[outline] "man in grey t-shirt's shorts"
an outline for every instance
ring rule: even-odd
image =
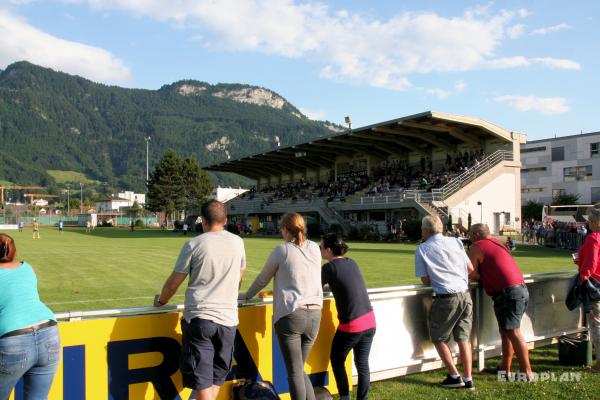
[[[201,209],[203,234],[185,243],[180,253],[172,273],[165,283],[161,293],[155,297],[155,306],[164,306],[176,292],[187,276],[189,276],[188,286],[186,290],[184,311],[181,323],[182,333],[182,346],[181,369],[184,386],[196,390],[196,399],[215,399],[232,365],[233,346],[238,320],[237,298],[245,266],[245,251],[242,239],[224,230],[227,220],[226,208],[221,202],[213,200],[204,204]]]

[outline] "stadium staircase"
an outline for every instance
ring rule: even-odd
[[[464,198],[472,192],[480,187],[483,179],[490,179],[494,173],[494,169],[500,170],[505,163],[514,161],[513,155],[512,151],[498,150],[482,160],[476,165],[468,169],[441,188],[433,189],[428,197],[421,196],[419,203],[424,210],[428,210],[430,215],[438,215],[446,224],[449,217],[448,199],[453,198],[453,203],[456,203],[459,198]],[[463,209],[457,209],[458,214],[453,215],[453,224],[463,230],[467,230],[467,220],[468,218]]]
[[[431,190],[432,201],[443,202],[450,197],[459,191],[465,188],[471,183],[492,169],[505,161],[513,161],[513,152],[502,150],[498,150],[482,160],[476,165],[468,169],[456,177],[450,182],[441,188]]]

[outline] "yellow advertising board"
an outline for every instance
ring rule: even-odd
[[[49,400],[83,400],[160,399],[185,400],[193,398],[192,390],[183,388],[181,375],[179,371],[179,356],[181,345],[180,313],[165,313],[152,315],[104,318],[100,319],[60,322],[59,326],[62,348],[62,358],[49,395]],[[287,377],[284,363],[272,325],[273,308],[271,303],[239,308],[240,323],[236,335],[234,365],[219,396],[220,400],[231,399],[231,385],[241,377],[271,381],[282,399],[289,399]],[[325,301],[319,335],[304,368],[316,386],[325,386],[333,393],[338,393],[329,362],[330,349],[337,322],[334,301]],[[22,381],[11,396],[10,400],[20,400],[22,396]],[[345,367],[350,379],[350,356]]]

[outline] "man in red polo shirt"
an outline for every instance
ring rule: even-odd
[[[510,373],[513,355],[516,353],[521,374],[520,379],[533,380],[533,375],[529,359],[528,348],[520,329],[521,319],[528,305],[529,295],[522,273],[505,244],[496,239],[490,234],[489,227],[485,224],[476,224],[471,227],[470,238],[473,243],[470,247],[468,255],[475,270],[468,277],[474,280],[480,280],[487,294],[492,297],[494,304],[494,311],[498,322],[502,345],[502,361],[498,369],[499,373]]]

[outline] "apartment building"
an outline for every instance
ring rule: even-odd
[[[595,132],[548,139],[530,141],[520,146],[522,168],[521,173],[521,183],[522,205],[531,200],[549,204],[556,195],[563,194],[580,194],[579,204],[592,204],[600,201],[600,132]]]

